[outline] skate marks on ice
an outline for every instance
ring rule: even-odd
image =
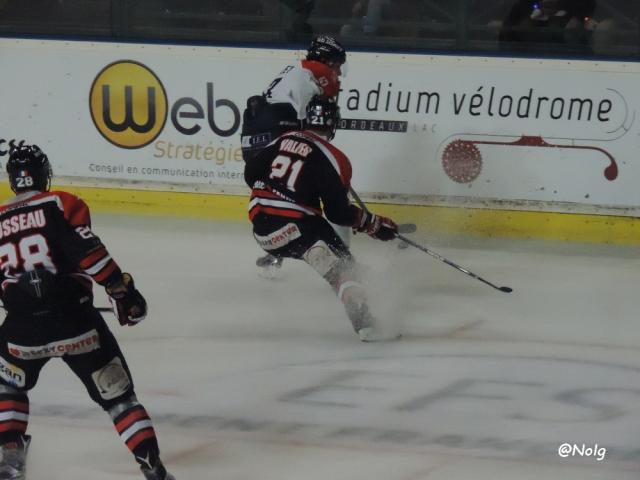
[[[560,356],[552,348],[512,348],[491,344],[478,347],[477,342],[455,341],[431,344],[427,355],[416,344],[409,348],[360,348],[351,353],[301,355],[294,361],[284,351],[278,364],[237,375],[218,377],[196,386],[179,401],[152,397],[142,387],[140,395],[147,399],[169,459],[174,460],[175,472],[190,472],[192,461],[199,472],[229,469],[249,475],[259,469],[264,478],[276,478],[283,467],[275,460],[282,460],[303,470],[321,461],[333,462],[347,454],[364,460],[354,477],[339,469],[335,478],[366,478],[365,471],[371,476],[380,457],[391,464],[410,462],[411,468],[400,468],[384,478],[404,480],[409,472],[445,461],[449,475],[435,478],[463,479],[462,471],[471,471],[469,465],[477,461],[489,465],[489,460],[501,475],[518,463],[549,469],[549,479],[608,478],[624,479],[640,465],[640,452],[634,440],[640,424],[637,390],[629,387],[640,373],[640,369],[609,358],[602,352],[598,361],[570,358],[592,353],[575,349]],[[60,457],[75,457],[112,472],[102,457],[115,461],[118,472],[131,471],[130,459],[116,440],[99,409],[36,403],[33,410],[34,429],[41,449],[50,448],[57,431],[76,430],[77,438],[95,439]],[[593,458],[559,459],[556,448],[568,441],[606,446],[606,457],[602,462]],[[257,468],[236,457],[243,451],[255,459],[255,449],[264,463]],[[513,479],[530,478],[513,468]],[[229,444],[238,449],[230,460]],[[240,352],[255,347],[250,341]],[[151,377],[148,382],[155,385],[160,379]],[[181,405],[184,413],[176,411],[175,405]],[[325,477],[310,475],[311,480]]]
[[[512,285],[516,291],[508,296],[500,295],[478,282],[414,249],[398,251],[392,242],[377,242],[364,235],[354,235],[352,250],[364,269],[374,314],[390,328],[401,330],[403,340],[456,337],[510,341],[547,342],[639,348],[640,332],[633,321],[631,300],[640,281],[640,261],[635,248],[509,240],[441,238],[417,232],[414,239],[497,282]],[[324,281],[301,261],[285,260],[280,281],[270,282],[258,277],[254,261],[262,253],[252,238],[249,226],[244,224],[146,218],[99,217],[105,238],[114,245],[113,249],[140,278],[139,285],[148,297],[153,318],[162,318],[153,325],[154,334],[165,335],[238,338],[243,336],[305,338],[350,342],[355,339],[339,303]],[[139,329],[131,329],[131,336],[154,335]],[[155,244],[151,252],[147,247],[150,240]],[[180,245],[180,255],[176,255],[176,245]],[[185,318],[180,323],[172,318]]]
[[[487,319],[481,312],[482,302],[494,294],[484,286],[456,271],[451,272],[449,267],[433,259],[421,252],[412,249],[399,251],[392,247],[392,243],[386,244],[363,245],[361,241],[354,248],[355,255],[364,265],[364,281],[371,300],[372,311],[378,318],[384,329],[401,333],[404,341],[419,338],[448,338],[462,335],[481,326]],[[465,307],[477,299],[476,307],[471,309]]]
[[[284,263],[280,281],[269,282],[256,276],[254,261],[260,254],[245,226],[153,220],[119,221],[100,229],[114,253],[135,275],[151,306],[149,318],[135,329],[113,329],[126,351],[140,396],[156,424],[162,449],[177,478],[279,479],[339,480],[456,480],[506,478],[513,480],[630,480],[636,478],[640,455],[636,442],[640,424],[638,377],[640,334],[631,300],[640,281],[637,258],[608,256],[606,248],[597,255],[521,249],[510,246],[433,244],[434,249],[496,281],[520,287],[512,296],[504,296],[417,251],[403,250],[358,234],[354,239],[354,254],[370,270],[366,276],[374,313],[403,331],[403,341],[361,345],[329,287],[301,262]],[[66,370],[46,367],[35,393],[32,413],[34,478],[136,478],[140,475],[103,413],[90,404],[81,385]],[[563,442],[597,443],[607,448],[607,458],[559,458],[556,451]],[[74,449],[59,446],[68,433]],[[283,301],[284,290],[297,300]]]
[[[142,479],[142,474],[128,451],[118,447],[117,438],[105,420],[104,413],[93,408],[91,412],[84,410],[80,416],[76,407],[72,411],[68,406],[54,405],[39,405],[36,420],[29,428],[35,440],[30,448],[27,470],[27,479],[39,479],[58,480],[81,479],[85,480]],[[167,434],[162,434],[164,459],[179,479],[210,478],[206,475],[196,476],[191,475],[196,469],[189,467],[195,463],[211,466],[215,460],[217,447],[220,440],[209,438],[200,438],[189,431],[181,429],[174,430],[168,425],[164,425]]]

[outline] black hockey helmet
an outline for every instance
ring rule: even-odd
[[[9,153],[9,157],[6,167],[11,187],[14,192],[18,193],[30,190],[48,191],[50,187],[52,172],[48,158],[40,148],[36,145],[23,145],[14,147]]]
[[[340,115],[339,108],[336,102],[332,99],[320,96],[314,96],[307,105],[305,125],[306,129],[316,130],[328,135],[329,140],[333,139],[340,120]]]
[[[313,39],[308,49],[307,56],[307,60],[315,60],[330,65],[340,66],[346,62],[346,49],[333,37],[325,35],[319,35]]]

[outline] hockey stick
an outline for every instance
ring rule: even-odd
[[[97,311],[101,312],[105,312],[114,313],[114,312],[113,308],[109,307],[95,307]],[[0,308],[2,308],[6,310],[4,306],[5,305],[0,305]]]
[[[417,228],[416,224],[410,223],[405,223],[401,224],[398,224],[398,232],[402,234],[408,234],[415,233],[417,229]]]
[[[510,287],[506,286],[499,287],[485,279],[451,261],[435,252],[407,238],[401,234],[396,233],[396,237],[406,243],[422,251],[469,276],[478,280],[504,293],[510,293],[514,290]],[[364,202],[360,199],[356,192],[351,187],[350,192],[351,194],[358,204],[365,212],[370,213]]]
[[[398,224],[398,233],[402,234],[406,234],[413,233],[417,230],[417,226],[415,224],[411,223],[407,223],[403,224]],[[409,247],[409,245],[403,241],[399,241],[398,246],[397,244],[398,249],[405,249]]]
[[[504,286],[499,287],[485,279],[462,267],[433,251],[407,238],[400,234],[396,234],[396,237],[408,244],[420,250],[468,275],[502,292],[510,293],[514,290],[510,287]]]

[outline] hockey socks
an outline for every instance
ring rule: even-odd
[[[20,393],[16,391],[16,393],[0,393],[0,446],[10,442],[16,442],[24,435],[27,429],[29,416],[29,401],[27,395]]]
[[[143,470],[152,470],[159,462],[159,448],[154,428],[150,419],[144,407],[136,401],[130,400],[123,404],[120,404],[110,410],[110,414],[114,423],[116,430],[126,445],[133,454]]]

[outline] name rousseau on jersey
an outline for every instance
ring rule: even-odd
[[[45,227],[47,222],[44,213],[43,209],[38,209],[38,210],[31,212],[17,214],[7,219],[0,221],[0,239],[12,234],[31,229]]]

